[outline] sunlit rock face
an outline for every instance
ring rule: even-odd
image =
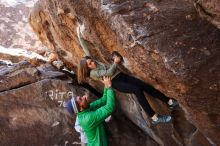
[[[178,0],[156,0],[143,1],[129,0],[74,0],[58,1],[40,0],[35,6],[30,16],[30,22],[35,32],[43,43],[49,48],[55,50],[61,59],[68,65],[76,66],[80,58],[85,55],[79,43],[77,35],[78,21],[80,21],[80,30],[85,40],[87,40],[92,56],[105,63],[110,63],[110,53],[114,50],[119,51],[125,58],[126,67],[136,76],[151,84],[156,88],[167,95],[178,100],[182,108],[170,113],[166,106],[150,98],[150,102],[155,110],[160,113],[172,114],[174,117],[174,123],[167,125],[160,125],[156,127],[151,126],[149,118],[142,111],[140,107],[137,103],[136,98],[130,95],[118,94],[118,99],[121,109],[127,116],[131,120],[156,141],[160,145],[181,145],[194,146],[219,145],[220,130],[219,127],[220,122],[219,117],[220,109],[219,90],[220,78],[219,74],[220,62],[219,58],[220,32],[216,27],[200,17],[194,5],[194,1]]]
[[[195,0],[195,6],[200,16],[206,20],[213,24],[219,29],[220,29],[220,1],[218,0]]]
[[[46,49],[47,48],[41,44],[43,43],[41,43],[33,32],[28,22],[28,16],[31,9],[34,5],[34,3],[38,0],[1,0],[0,3],[0,54],[4,54],[4,48],[7,49],[7,48],[14,49],[21,49],[38,52],[39,53],[44,53]],[[20,59],[8,57],[7,59],[4,55],[0,55],[0,59],[2,60],[6,59],[11,60],[13,62],[17,61],[18,62],[25,58],[20,57]],[[14,53],[12,56],[18,56],[19,54],[15,55]]]

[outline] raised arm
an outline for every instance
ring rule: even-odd
[[[114,112],[116,104],[115,101],[115,93],[111,87],[111,81],[109,77],[108,78],[104,77],[104,80],[106,88],[106,104],[105,104],[99,108],[95,110],[90,112],[89,115],[89,123],[87,123],[88,127],[89,128],[93,128],[100,124],[100,123],[104,122],[105,119]]]
[[[114,112],[116,106],[115,99],[115,93],[112,88],[108,88],[110,89],[107,89],[107,97],[106,104],[103,106],[94,111],[91,112],[89,116],[89,123],[87,123],[89,129],[92,128],[96,127],[98,125],[103,122],[104,122],[104,120]]]
[[[80,44],[83,49],[83,50],[86,55],[87,56],[91,56],[88,46],[86,42],[82,37],[81,33],[80,28],[82,25],[78,25],[77,30],[77,34]]]
[[[80,37],[79,40],[80,44],[83,49],[83,50],[86,55],[87,56],[91,56],[87,43],[84,39]]]
[[[94,109],[93,110],[98,108],[106,104],[107,94],[107,88],[104,88],[103,96],[99,99],[95,101],[90,104],[90,108]]]

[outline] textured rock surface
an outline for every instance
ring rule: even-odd
[[[0,68],[0,135],[0,145],[3,146],[52,146],[56,145],[63,146],[70,146],[79,144],[79,134],[73,130],[73,125],[75,121],[75,117],[71,118],[66,112],[64,106],[66,100],[72,96],[78,95],[82,95],[85,89],[74,84],[69,77],[65,76],[65,74],[57,70],[49,64],[45,64],[38,67],[35,67],[26,61],[11,65],[10,67],[4,66]],[[142,131],[117,112],[113,117],[113,118],[109,125],[112,132],[111,145],[109,146],[125,145],[132,146],[136,145],[143,146],[147,145],[152,146],[157,146],[157,143],[150,138],[144,135]]]
[[[34,34],[29,24],[28,23],[28,16],[32,7],[37,0],[16,0],[10,1],[2,0],[0,3],[0,45],[1,47],[10,48],[18,48],[35,51],[38,52],[42,52],[46,50],[46,49]]]
[[[196,0],[195,2],[195,6],[201,17],[206,19],[206,20],[210,22],[216,26],[217,26],[219,30],[220,28],[220,1],[218,0]]]
[[[2,0],[0,2],[0,66],[3,64],[10,64],[10,62],[15,63],[19,62],[23,60],[29,60],[30,58],[39,57],[39,55],[33,52],[36,52],[41,54],[41,55],[45,54],[45,51],[48,50],[45,46],[44,47],[33,32],[28,22],[28,16],[32,7],[33,7],[36,0],[14,0],[10,1]],[[40,58],[43,59],[42,55]]]
[[[119,94],[118,98],[121,108],[128,117],[150,136],[160,145],[199,145],[219,145],[220,130],[219,107],[220,102],[219,95],[220,78],[219,74],[220,62],[219,58],[220,32],[216,27],[201,18],[198,14],[194,5],[194,1],[188,0],[151,0],[147,1],[123,0],[90,0],[58,1],[40,0],[35,6],[30,16],[30,23],[41,41],[49,48],[55,50],[61,59],[68,65],[76,65],[84,53],[78,42],[77,33],[77,29],[78,25],[77,20],[81,21],[81,30],[83,37],[87,40],[92,56],[106,63],[110,61],[110,53],[114,50],[119,51],[125,58],[126,67],[136,76],[148,82],[168,96],[173,97],[179,101],[182,108],[171,113],[175,118],[173,123],[169,125],[160,125],[157,127],[150,126],[149,121],[145,114],[141,112],[140,108],[133,96],[129,95]],[[149,97],[154,109],[159,112],[164,113],[169,113],[166,106],[153,100]]]

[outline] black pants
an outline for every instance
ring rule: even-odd
[[[144,91],[145,92],[152,96],[152,97],[160,99],[162,101],[167,103],[168,102],[170,98],[167,97],[162,93],[150,85],[142,81],[141,80],[123,73],[119,73],[112,81],[112,87],[121,92],[127,93],[131,93],[135,94],[140,104],[147,114],[151,117],[155,114],[154,110],[151,107],[144,95]]]

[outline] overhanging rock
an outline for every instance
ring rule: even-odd
[[[220,59],[219,61],[220,32],[217,28],[200,18],[194,6],[193,1],[188,1],[182,0],[176,1],[172,0],[156,1],[151,0],[147,1],[123,0],[74,0],[58,1],[40,0],[35,6],[31,14],[29,19],[33,29],[36,33],[41,41],[48,47],[54,50],[65,63],[70,66],[76,66],[79,60],[85,54],[79,43],[77,35],[78,21],[80,21],[82,35],[89,45],[92,56],[105,63],[110,63],[110,53],[114,50],[118,51],[125,57],[126,63],[126,67],[136,76],[151,84],[156,88],[164,93],[168,96],[173,97],[179,101],[181,105],[181,109],[172,113],[174,120],[173,124],[167,125],[161,125],[155,128],[149,125],[150,121],[141,111],[134,98],[129,95],[119,94],[118,98],[121,108],[128,117],[161,145],[216,145],[220,144],[219,137],[220,137],[219,128],[220,121],[218,117],[220,112],[219,87],[220,75],[219,77]],[[153,107],[156,111],[169,114],[168,108],[154,100],[150,100]]]

